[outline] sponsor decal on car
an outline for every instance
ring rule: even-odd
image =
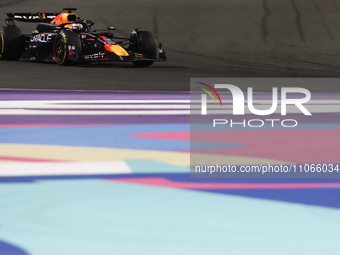
[[[116,43],[110,39],[108,38],[102,38],[106,43],[112,45],[116,45]]]
[[[143,58],[143,55],[139,53],[135,53],[135,55],[134,53],[135,57],[139,58]]]
[[[17,19],[23,19],[32,20],[36,20],[34,19],[40,20],[40,17],[37,15],[14,15],[14,18]]]
[[[103,53],[99,52],[99,53],[89,55],[85,55],[84,58],[85,60],[94,59],[103,58],[105,55],[105,53]]]
[[[30,39],[30,42],[34,42],[47,43],[52,42],[53,38],[53,34],[49,34],[45,33],[44,34],[40,34],[36,35]]]

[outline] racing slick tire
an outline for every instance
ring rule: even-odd
[[[25,40],[24,36],[19,28],[15,26],[7,26],[3,27],[0,27],[0,59],[3,60],[7,60],[16,61],[20,59],[25,49]]]
[[[81,54],[82,45],[81,40],[78,34],[74,32],[70,31],[61,31],[56,37],[55,39],[53,49],[54,47],[54,57],[56,62],[60,65],[76,65],[78,61],[78,58]],[[69,46],[74,46],[73,51],[72,49],[71,51]],[[73,54],[75,53],[76,55]]]
[[[142,54],[148,57],[149,58],[156,58],[157,50],[156,44],[153,35],[148,31],[138,31],[137,34],[137,38],[138,42],[137,43],[138,47],[137,52]],[[144,67],[152,65],[155,61],[146,60],[142,60],[140,61],[136,61],[132,62],[135,66],[140,67]]]

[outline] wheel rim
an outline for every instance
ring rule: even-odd
[[[56,40],[56,42],[54,48],[55,57],[58,62],[62,61],[65,56],[65,44],[62,37],[60,35]]]
[[[0,57],[1,57],[4,51],[4,37],[2,32],[0,30]]]

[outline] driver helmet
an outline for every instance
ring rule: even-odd
[[[72,23],[74,24],[70,24],[64,27],[66,27],[70,29],[70,30],[74,30],[79,31],[83,30],[83,25],[79,23]]]

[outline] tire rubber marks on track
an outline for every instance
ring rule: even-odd
[[[263,3],[264,15],[262,18],[262,37],[264,42],[266,42],[267,37],[269,33],[267,23],[268,25],[268,19],[271,14],[268,4],[268,1],[266,0],[262,0]]]

